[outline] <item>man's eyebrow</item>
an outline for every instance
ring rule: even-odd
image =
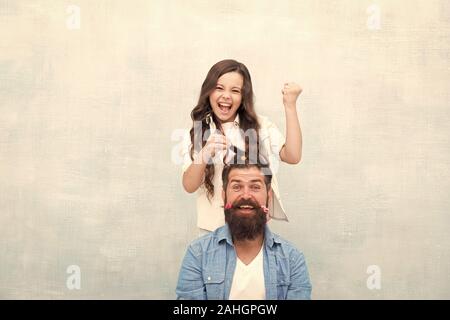
[[[249,183],[262,183],[260,184],[264,183],[259,179],[253,179],[249,181],[251,182]],[[230,183],[235,182],[243,182],[241,181],[243,180],[234,178],[230,180]]]

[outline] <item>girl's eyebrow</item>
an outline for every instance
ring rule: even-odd
[[[236,88],[237,89],[241,90],[242,88],[238,86],[233,86],[232,89]],[[223,84],[219,83],[217,83],[217,86],[225,86]]]

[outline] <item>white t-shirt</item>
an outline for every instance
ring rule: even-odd
[[[219,153],[214,156],[215,169],[214,176],[212,181],[214,186],[214,195],[209,202],[206,193],[206,189],[203,184],[197,191],[197,226],[202,229],[213,231],[225,224],[222,194],[222,186],[223,154]],[[273,176],[271,185],[273,192],[273,200],[269,204],[269,213],[272,218],[278,220],[284,220],[288,221],[286,214],[281,202],[276,173],[280,164],[280,160],[279,153],[285,143],[285,138],[276,126],[266,117],[258,116],[258,120],[260,124],[259,136],[265,150],[269,152],[268,157]],[[244,151],[244,144],[239,125],[239,115],[237,115],[235,121],[223,124],[225,134],[232,144]],[[190,152],[191,140],[188,132],[184,137],[182,149],[183,165],[182,169],[183,173],[187,170],[192,163],[190,156]],[[215,132],[216,128],[214,121],[210,118],[210,128],[211,132]],[[194,151],[194,158],[196,154]]]
[[[263,264],[263,245],[257,255],[247,266],[237,257],[236,265],[229,297],[229,300],[265,300],[265,288]]]

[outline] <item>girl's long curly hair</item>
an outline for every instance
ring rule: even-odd
[[[257,136],[255,141],[259,142],[258,132],[260,127],[254,107],[254,97],[250,73],[245,65],[237,61],[229,59],[218,62],[211,67],[202,85],[200,95],[197,104],[193,109],[191,113],[191,118],[194,122],[190,132],[191,143],[190,156],[193,161],[194,150],[198,151],[203,148],[210,134],[209,129],[208,117],[211,116],[218,129],[224,134],[224,132],[220,122],[214,114],[211,107],[209,99],[210,94],[215,90],[218,80],[222,75],[231,72],[237,72],[243,76],[242,100],[237,112],[239,115],[240,129],[245,133],[249,129],[253,129]],[[212,182],[214,175],[214,164],[208,163],[205,170],[204,181],[204,185],[206,189],[207,197],[210,201],[214,195],[214,186]],[[201,122],[202,130],[197,132],[194,131],[195,122]],[[201,134],[201,136],[194,137],[194,133]]]

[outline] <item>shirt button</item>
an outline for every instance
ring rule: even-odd
[[[209,275],[207,279],[209,282],[211,279],[211,277]]]

